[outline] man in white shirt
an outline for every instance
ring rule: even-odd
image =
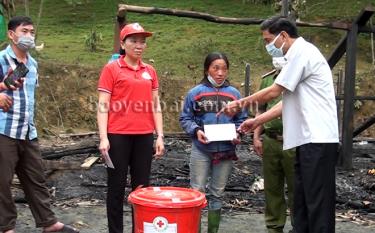
[[[250,132],[260,125],[282,115],[283,123],[283,149],[296,148],[294,207],[295,232],[300,233],[330,233],[335,231],[335,168],[339,138],[338,133],[338,125],[334,89],[331,71],[325,58],[315,46],[298,36],[297,29],[294,23],[284,17],[276,16],[264,21],[261,25],[262,36],[266,45],[267,52],[273,57],[284,57],[287,61],[273,85],[242,99],[232,102],[220,111],[230,116],[243,107],[252,107],[269,101],[282,95],[282,101],[266,112],[244,122],[239,128],[244,132]]]

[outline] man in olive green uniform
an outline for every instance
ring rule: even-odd
[[[265,193],[265,201],[266,205],[265,212],[265,220],[267,229],[269,233],[282,233],[286,221],[287,213],[287,207],[289,207],[292,212],[293,208],[293,196],[294,170],[295,150],[283,150],[282,134],[283,128],[281,119],[277,118],[254,130],[254,136],[253,140],[254,144],[254,149],[259,156],[263,158],[263,169]],[[262,77],[262,81],[260,86],[260,90],[272,85],[278,73],[274,71],[267,74]],[[281,99],[281,96],[264,105],[258,107],[258,115],[268,110],[278,103]],[[288,201],[285,200],[285,182],[287,185]],[[262,131],[264,130],[263,141],[261,138]]]

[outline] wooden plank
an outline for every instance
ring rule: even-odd
[[[81,166],[81,168],[88,169],[100,158],[98,157],[88,157]]]
[[[45,170],[77,170],[81,169],[80,164],[81,166],[81,163],[77,161],[71,161],[53,160],[42,160]]]
[[[258,25],[265,20],[264,19],[252,18],[241,18],[225,17],[217,16],[201,12],[173,9],[166,8],[148,7],[137,6],[124,4],[119,4],[119,7],[125,7],[127,12],[131,12],[147,14],[158,14],[175,16],[179,17],[183,17],[199,19],[205,20],[211,22],[223,24],[230,24],[253,25]],[[296,22],[297,26],[310,27],[319,27],[336,29],[341,30],[347,30],[350,28],[350,24],[345,23],[341,22],[328,22],[318,23],[304,22],[300,21]]]
[[[354,100],[373,100],[371,101],[375,100],[375,96],[354,96]],[[336,98],[336,100],[342,100],[344,99],[344,95],[337,95]]]
[[[287,0],[282,0],[282,4],[281,15],[285,17],[288,17],[289,15],[289,1]]]
[[[374,115],[368,119],[355,129],[353,133],[353,137],[356,137],[357,136],[365,130],[375,123],[375,115]]]
[[[347,39],[347,35],[349,34],[346,34],[346,35],[342,37],[331,54],[328,58],[327,60],[329,65],[332,70],[333,68],[345,53],[346,51]],[[375,10],[372,6],[366,6],[360,13],[354,21],[352,25],[356,24],[358,26],[357,27],[361,28],[366,25],[367,22],[371,17],[374,14]],[[359,29],[357,29],[357,33],[359,33]]]
[[[97,135],[99,134],[95,131],[96,132],[87,132],[83,133],[67,134],[59,134],[58,137],[61,138],[68,138],[81,137],[85,137]]]
[[[344,169],[352,169],[353,167],[352,155],[353,149],[353,128],[354,102],[355,88],[356,66],[357,40],[358,28],[358,24],[353,24],[351,29],[348,33],[347,38],[346,61],[345,70],[344,93],[343,115],[342,136],[342,146],[339,160],[342,164]]]
[[[342,37],[331,54],[329,56],[327,60],[328,63],[331,69],[335,66],[344,54],[346,50],[347,38],[347,33],[346,35]]]
[[[249,96],[250,94],[250,64],[247,63],[245,69],[245,82],[244,86],[245,84],[244,96]]]

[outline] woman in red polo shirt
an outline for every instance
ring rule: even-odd
[[[120,34],[121,46],[127,54],[104,66],[98,83],[99,98],[97,118],[100,136],[100,144],[99,149],[103,157],[109,156],[115,168],[107,168],[108,177],[107,210],[109,233],[123,233],[123,204],[128,168],[130,168],[132,191],[140,186],[148,186],[150,174],[153,149],[153,131],[158,135],[155,144],[155,157],[163,156],[164,150],[162,116],[158,92],[158,84],[157,73],[153,67],[142,62],[142,55],[146,47],[146,38],[153,34],[146,31],[137,23],[125,25]]]

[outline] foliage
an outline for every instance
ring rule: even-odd
[[[358,100],[355,100],[354,104],[354,108],[358,110],[360,109],[363,104],[362,101]]]
[[[307,1],[305,0],[289,0],[288,5],[288,11],[291,17],[291,18],[296,19],[304,18],[306,15],[306,11]],[[282,0],[275,0],[275,12],[280,12],[282,9]]]
[[[91,29],[90,33],[89,34],[85,36],[85,44],[86,48],[87,48],[92,52],[96,52],[99,44],[103,39],[102,34],[97,32],[96,29]]]

